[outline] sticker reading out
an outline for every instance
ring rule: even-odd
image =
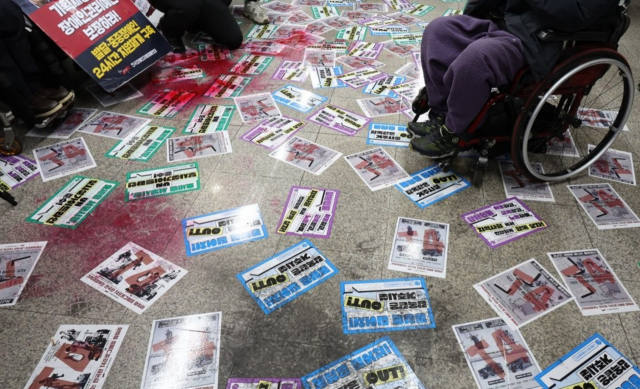
[[[343,330],[345,334],[368,332],[378,332],[436,328],[424,278],[411,278],[409,279],[375,280],[369,281],[350,281],[341,283],[342,311]]]
[[[247,291],[265,313],[269,314],[278,309],[337,274],[339,270],[307,239],[275,255],[237,275],[238,280],[242,283]]]
[[[569,388],[594,389],[624,388],[629,389],[640,387],[640,369],[636,366],[605,339],[600,334],[596,333],[535,377],[536,381],[545,389]]]
[[[187,256],[191,256],[232,246],[243,243],[267,238],[268,234],[257,203],[246,206],[185,219],[182,222],[182,226]]]
[[[356,389],[381,388],[425,389],[409,365],[389,337],[384,337],[321,368],[303,377],[302,381],[305,389]]]

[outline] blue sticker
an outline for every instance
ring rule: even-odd
[[[399,388],[406,389],[426,389],[389,337],[384,337],[317,370],[303,377],[302,381],[305,389],[370,388],[389,389]]]
[[[328,98],[311,92],[301,88],[291,85],[286,85],[286,86],[272,93],[273,97],[276,102],[301,112],[306,113],[323,104],[328,100]]]
[[[305,239],[301,242],[286,249],[258,264],[237,275],[238,279],[264,312],[268,314],[278,309],[332,277],[338,273],[337,269],[309,240]]]
[[[267,238],[268,234],[257,203],[246,206],[185,219],[182,222],[182,226],[187,256],[191,256],[224,248],[248,242]]]
[[[423,329],[436,328],[425,281],[421,278],[409,278],[407,279],[373,280],[367,281],[349,281],[341,283],[341,299],[343,330],[345,334]]]
[[[396,185],[396,188],[404,194],[420,208],[422,209],[471,186],[467,181],[453,172],[444,172],[437,164],[426,168],[411,175],[411,178]]]
[[[369,127],[367,142],[368,145],[376,145],[408,148],[413,135],[407,131],[407,127],[402,125],[389,124],[383,123],[371,123]]]
[[[640,369],[603,338],[600,334],[596,333],[539,374],[535,378],[543,389],[579,388],[583,389],[610,388],[635,389],[640,388]]]

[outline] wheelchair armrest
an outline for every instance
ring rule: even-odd
[[[551,30],[540,30],[537,34],[538,38],[544,42],[562,42],[566,41],[585,42],[608,42],[611,33],[607,31],[583,31],[571,33],[559,32]]]

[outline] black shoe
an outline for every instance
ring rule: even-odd
[[[74,91],[69,91],[61,86],[56,88],[41,88],[36,91],[35,94],[43,97],[49,100],[56,101],[63,105],[69,101],[74,97]]]
[[[423,137],[436,130],[444,124],[444,117],[433,114],[429,111],[429,119],[425,122],[408,122],[408,131],[414,135],[414,136]]]
[[[420,115],[425,113],[429,110],[428,105],[429,104],[426,87],[422,87],[414,99],[412,103],[412,111],[416,114]]]
[[[62,104],[61,104],[56,101],[47,99],[39,95],[34,94],[27,99],[27,103],[32,112],[36,118],[42,118],[51,116],[57,113],[63,108]]]
[[[453,133],[443,124],[429,133],[425,136],[421,138],[415,138],[411,140],[410,145],[411,149],[423,155],[434,159],[443,158],[453,155],[458,148],[458,144],[460,140],[459,136]]]
[[[173,46],[172,52],[178,54],[185,53],[186,51],[186,47],[182,39],[183,38],[167,38],[165,37],[169,43]]]

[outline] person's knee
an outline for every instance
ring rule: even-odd
[[[242,45],[243,41],[243,36],[241,31],[239,27],[231,30],[224,34],[224,38],[219,41],[219,43],[231,50],[237,49]]]

